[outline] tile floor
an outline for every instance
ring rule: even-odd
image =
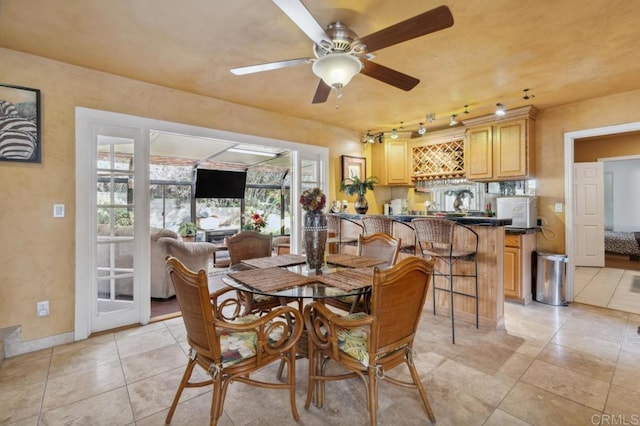
[[[619,310],[631,313],[640,314],[640,271],[609,268],[585,267],[578,267],[575,272],[574,281],[575,301],[585,304]]]
[[[640,425],[640,315],[573,303],[568,307],[554,307],[535,303],[526,307],[505,303],[505,330],[475,328],[462,322],[456,325],[456,345],[451,344],[449,319],[424,312],[416,341],[417,366],[425,385],[439,425]],[[185,333],[181,317],[6,359],[0,364],[0,425],[162,425],[186,362]],[[362,383],[357,380],[328,383],[326,407],[305,409],[307,363],[301,359],[297,364],[297,403],[303,425],[368,425]],[[293,425],[285,391],[266,390],[235,383],[230,386],[220,425]],[[411,391],[381,382],[379,425],[429,424],[416,395]],[[172,425],[208,425],[211,391],[207,388],[185,390]],[[274,377],[276,366],[257,373]]]

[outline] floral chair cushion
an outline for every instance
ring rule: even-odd
[[[367,329],[366,327],[356,327],[347,329],[341,328],[337,329],[338,348],[350,356],[360,361],[365,367],[369,367],[369,359],[367,351],[368,338]],[[347,315],[342,318],[348,319],[358,319],[366,317],[368,314],[360,312]]]
[[[255,356],[257,352],[257,334],[251,331],[241,332],[225,332],[220,335],[220,340],[222,356],[222,361],[223,367],[231,366],[245,359]],[[278,341],[282,338],[283,328],[279,327],[275,327],[269,335],[269,341],[273,343]],[[255,315],[246,315],[231,322],[243,324],[257,320],[259,317]]]

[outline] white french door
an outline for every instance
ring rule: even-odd
[[[84,176],[77,181],[77,207],[76,276],[76,315],[85,316],[76,320],[76,338],[84,338],[92,333],[131,324],[148,322],[150,306],[149,289],[149,241],[148,234],[149,230],[148,183],[148,142],[143,129],[133,126],[111,124],[88,120],[82,129],[78,128],[77,155],[78,176]],[[84,309],[78,309],[79,302],[84,303]]]
[[[150,316],[149,162],[150,132],[157,131],[257,145],[279,147],[290,150],[292,159],[291,205],[292,219],[291,229],[292,249],[299,253],[301,237],[301,209],[298,202],[302,186],[318,186],[328,193],[328,148],[217,130],[85,108],[76,108],[76,267],[75,340],[84,339],[94,332],[137,323],[146,324]]]

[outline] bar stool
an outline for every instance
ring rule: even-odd
[[[353,246],[354,250],[358,243],[358,238],[364,231],[363,225],[355,221],[333,214],[327,214],[327,223],[328,237],[326,242],[328,254],[334,252],[328,249],[332,245],[336,245],[335,253],[341,253],[343,246],[348,245]]]
[[[392,225],[393,221],[391,218],[375,216],[366,216],[361,218],[364,228],[364,235],[367,236],[372,235],[378,233],[383,233],[392,236]]]
[[[436,263],[433,273],[433,306],[434,316],[436,312],[436,290],[448,292],[450,296],[450,313],[452,329],[452,343],[455,344],[454,306],[454,294],[475,299],[476,328],[479,327],[478,269],[477,255],[478,251],[479,238],[477,233],[469,227],[447,219],[425,218],[412,219],[422,257],[431,258],[441,261]],[[474,294],[455,290],[454,278],[474,278]],[[474,269],[470,272],[463,273],[458,270],[454,272],[454,266],[459,262],[469,263]],[[438,281],[435,277],[444,277],[449,283],[447,287],[438,286]]]

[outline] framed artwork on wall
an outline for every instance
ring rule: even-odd
[[[40,90],[0,83],[0,161],[30,162],[35,163],[41,162],[40,98]]]
[[[350,178],[357,177],[362,180],[365,179],[366,167],[366,158],[353,156],[343,155],[342,158],[342,180]]]

